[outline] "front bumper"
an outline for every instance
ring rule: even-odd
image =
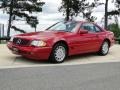
[[[7,47],[11,50],[13,54],[21,55],[25,57],[30,59],[41,60],[47,60],[49,58],[52,48],[50,47],[38,47],[26,46],[22,46],[16,45],[11,42],[8,42]]]

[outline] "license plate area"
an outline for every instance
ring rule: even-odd
[[[18,48],[13,47],[12,51],[14,52],[12,53],[18,53],[19,52]]]

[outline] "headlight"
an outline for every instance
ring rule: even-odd
[[[14,38],[15,37],[11,37],[9,41],[11,41],[12,42]]]
[[[39,41],[40,40],[35,40],[31,42],[31,45],[34,46],[42,47],[46,46],[46,42],[45,42],[41,40]]]

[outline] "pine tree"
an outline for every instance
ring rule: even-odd
[[[116,15],[120,15],[120,0],[115,0],[114,3],[116,7],[116,9],[109,12],[108,11],[108,15],[113,15],[111,16]]]
[[[22,30],[18,28],[17,27],[12,25],[12,22],[17,19],[18,19],[18,18],[23,20],[23,19],[25,20],[27,24],[29,24],[31,27],[36,28],[37,24],[38,24],[38,20],[36,16],[33,15],[34,12],[42,12],[42,6],[46,3],[39,1],[41,0],[0,0],[0,9],[1,9],[8,14],[9,14],[8,26],[7,37],[11,36],[10,35],[10,30],[11,28],[17,31],[19,31],[23,33],[25,33],[25,30]]]
[[[63,12],[63,16],[64,14],[66,16],[66,20],[68,21],[71,15],[72,16],[76,16],[81,13],[83,14],[83,18],[86,18],[86,20],[91,21],[93,21],[97,18],[91,15],[92,14],[92,10],[96,7],[102,4],[103,3],[98,3],[98,0],[93,0],[95,1],[91,3],[87,0],[62,0],[62,4],[60,8],[59,9],[60,12]]]
[[[105,17],[104,28],[107,29],[108,25],[108,0],[106,0],[105,5]]]
[[[114,3],[116,7],[116,10],[111,10],[113,11],[108,12],[108,1],[110,0],[106,0],[105,7],[105,26],[104,26],[107,30],[108,24],[108,16],[112,15],[110,16],[116,15],[120,15],[120,0],[113,0],[112,4],[113,3]]]
[[[77,16],[79,12],[79,0],[62,0],[62,4],[60,8],[59,9],[60,12],[63,12],[66,17],[65,18],[66,22],[67,21],[71,18],[69,17],[74,15]]]
[[[80,13],[81,11],[83,15],[83,19],[84,17],[87,21],[92,22],[93,22],[98,18],[94,16],[92,16],[93,10],[94,8],[99,6],[104,4],[102,3],[100,3],[99,0],[93,0],[95,1],[90,3],[89,1],[85,0],[81,6],[84,8],[81,8]]]

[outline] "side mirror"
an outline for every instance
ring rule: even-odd
[[[80,29],[79,32],[81,34],[87,34],[88,32],[88,30],[86,30]]]

